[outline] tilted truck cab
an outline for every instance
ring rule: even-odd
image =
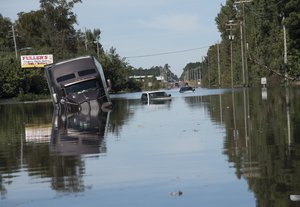
[[[78,111],[82,110],[82,107],[91,107],[91,102],[93,102],[92,106],[95,106],[95,101],[101,110],[106,110],[111,108],[112,104],[108,92],[109,90],[102,67],[98,60],[92,56],[84,56],[49,65],[45,66],[45,72],[49,88],[54,106],[60,109],[63,108],[70,112]]]

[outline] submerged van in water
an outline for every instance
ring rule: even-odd
[[[111,109],[112,105],[109,95],[108,90],[109,90],[101,64],[97,61],[95,57],[91,56],[85,56],[72,59],[54,64],[48,65],[45,68],[45,72],[49,88],[54,106],[60,109],[64,108],[68,112],[74,112],[82,110],[85,108],[89,109],[92,107],[99,107],[99,109],[104,110]]]

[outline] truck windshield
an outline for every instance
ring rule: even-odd
[[[67,94],[71,94],[75,93],[79,94],[84,92],[97,89],[97,83],[95,79],[93,80],[91,80],[85,81],[70,85],[66,87],[65,88]]]

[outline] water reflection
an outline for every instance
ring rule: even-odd
[[[67,116],[56,113],[56,114],[53,118],[52,126],[51,139],[51,151],[58,155],[62,155],[65,156],[70,155],[91,154],[106,153],[106,144],[104,139],[104,135],[106,130],[106,126],[109,118],[109,112],[102,112],[102,111],[98,114],[91,114],[87,115],[80,113],[76,114],[72,114]]]
[[[1,119],[1,129],[0,139],[1,143],[0,158],[0,186],[1,198],[4,199],[7,194],[7,187],[13,183],[15,178],[20,176],[21,169],[25,169],[29,177],[33,177],[37,183],[46,181],[51,183],[51,188],[59,192],[83,192],[89,186],[85,186],[83,177],[85,173],[85,163],[81,155],[86,154],[91,154],[98,157],[100,153],[106,153],[106,145],[104,137],[106,132],[106,127],[109,120],[109,116],[110,112],[105,112],[99,111],[86,114],[79,113],[77,114],[66,114],[55,111],[51,115],[49,109],[53,108],[45,104],[38,104],[36,105],[24,105],[0,106],[0,110],[5,108],[9,111],[2,111],[2,114],[9,119],[13,118],[19,121],[13,125],[7,126],[2,116]],[[13,112],[7,115],[6,112]],[[11,132],[16,129],[15,133]]]
[[[218,205],[209,206],[220,206],[219,198],[225,200],[231,198],[226,187],[236,188],[236,197],[245,197],[236,186],[237,182],[229,183],[231,179],[246,181],[242,187],[249,194],[253,195],[257,207],[272,206],[300,206],[300,91],[296,89],[268,89],[267,97],[262,89],[241,89],[218,94],[200,95],[196,91],[193,96],[172,95],[173,99],[169,104],[157,105],[143,105],[139,99],[114,99],[114,110],[109,112],[66,115],[52,112],[52,104],[28,105],[16,105],[0,106],[0,186],[2,199],[7,197],[9,186],[18,184],[18,179],[25,171],[35,183],[50,183],[51,189],[57,192],[72,193],[83,192],[91,189],[86,180],[86,172],[91,165],[85,155],[98,158],[114,149],[114,156],[105,156],[108,160],[101,162],[101,171],[91,175],[90,180],[109,186],[109,180],[117,187],[110,192],[125,196],[126,186],[130,185],[129,175],[136,175],[141,186],[145,186],[154,194],[164,186],[170,186],[168,181],[183,188],[183,195],[179,199],[192,199],[194,206],[205,205],[199,197],[200,191],[204,199],[210,195],[212,190],[218,189],[222,197],[215,196],[214,200]],[[227,173],[212,175],[214,181],[213,185],[202,180],[204,176],[220,170]],[[129,199],[135,199],[134,193],[145,192],[145,188],[139,187],[130,189]],[[125,139],[108,145],[107,134],[112,138]],[[111,161],[116,173],[109,177],[111,165],[106,164]],[[99,181],[99,172],[107,179],[107,183]],[[167,178],[161,182],[159,171]],[[221,152],[226,158],[225,164],[215,160],[224,161],[224,157],[220,157]],[[187,172],[190,180],[185,182],[186,175],[182,172]],[[215,138],[219,132],[222,139]],[[221,147],[212,147],[220,142]],[[232,171],[223,170],[229,166]],[[228,181],[228,185],[224,184],[223,180]],[[163,206],[162,202],[155,206]],[[102,189],[99,184],[96,189]],[[175,175],[170,179],[169,174]],[[202,161],[209,157],[209,161]],[[192,161],[192,165],[185,165]],[[167,163],[164,167],[160,163]],[[172,162],[175,156],[177,161]],[[160,193],[158,198],[163,199]],[[187,189],[193,191],[186,193]],[[177,178],[177,173],[182,176]],[[213,127],[207,123],[213,123]]]
[[[300,117],[300,107],[299,90],[287,88],[285,89],[268,89],[268,95],[266,95],[266,89],[256,89],[247,89],[221,94],[215,96],[193,97],[184,98],[191,107],[196,107],[205,106],[213,121],[226,126],[226,136],[224,140],[224,154],[228,156],[228,160],[234,168],[238,179],[245,179],[249,185],[249,189],[254,192],[257,200],[257,206],[263,207],[266,206],[300,206]]]
[[[291,200],[295,201],[295,196],[290,197],[290,195],[297,195],[300,191],[299,179],[300,171],[300,152],[299,125],[300,123],[299,114],[300,116],[298,92],[297,90],[273,90],[269,91],[268,96],[261,96],[259,90],[249,92],[246,88],[242,93],[234,94],[230,105],[229,96],[225,96],[225,102],[228,107],[227,109],[232,111],[233,116],[227,116],[234,118],[226,120],[227,135],[225,140],[224,151],[235,168],[237,177],[246,179],[250,188],[256,195],[258,206],[291,206]],[[236,130],[239,130],[239,137],[236,136]],[[228,108],[231,104],[232,108]]]
[[[52,154],[66,156],[72,155],[91,154],[106,153],[106,148],[104,139],[104,135],[106,130],[106,126],[109,120],[109,116],[110,112],[97,111],[86,114],[81,113],[71,114],[65,114],[55,110],[53,113],[52,124],[47,124],[35,123],[25,124],[25,138],[27,146],[46,143],[50,143],[50,150]]]

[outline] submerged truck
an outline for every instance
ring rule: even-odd
[[[50,92],[54,106],[59,109],[63,109],[67,112],[74,112],[89,109],[92,107],[97,107],[104,111],[112,108],[112,104],[109,95],[109,88],[101,65],[95,57],[91,56],[84,56],[45,66],[45,72]]]

